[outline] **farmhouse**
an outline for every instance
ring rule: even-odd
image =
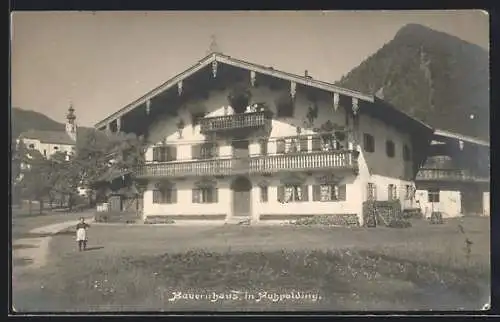
[[[453,217],[463,215],[489,215],[489,207],[490,203],[489,190],[490,180],[489,143],[473,138],[441,130],[436,130],[433,137],[427,159],[424,165],[419,171],[416,177],[416,200],[425,215],[429,218],[432,212],[441,212],[444,217]]]
[[[143,217],[171,216],[181,219],[201,218],[227,220],[251,220],[290,219],[290,216],[317,215],[341,216],[362,223],[362,202],[370,199],[387,200],[400,199],[403,207],[412,207],[415,175],[426,158],[426,153],[434,130],[376,97],[345,89],[314,79],[306,72],[302,75],[295,75],[233,58],[220,53],[212,53],[170,80],[96,124],[98,130],[115,132],[120,131],[144,135],[149,144],[145,154],[146,163],[137,167],[135,178],[144,183]]]

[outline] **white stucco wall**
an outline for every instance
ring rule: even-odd
[[[448,218],[461,216],[461,196],[460,191],[446,190],[441,190],[439,193],[439,202],[432,203],[428,201],[428,190],[424,190],[418,189],[416,193],[415,199],[418,201],[423,214],[427,217],[430,217],[432,211],[440,211],[444,218]]]
[[[40,140],[24,138],[23,137],[23,141],[26,147],[29,149],[32,144],[34,149],[39,151],[42,155],[46,154],[46,157],[49,157],[57,152],[66,152],[70,153],[73,152],[73,148],[76,145],[57,144],[41,142]]]
[[[307,178],[303,184],[308,186],[308,202],[298,202],[282,203],[277,200],[278,192],[278,187],[282,184],[279,178],[257,177],[252,177],[253,187],[252,191],[253,209],[253,218],[257,220],[259,215],[266,214],[299,215],[344,214],[361,214],[361,204],[358,200],[359,196],[359,181],[355,180],[353,175],[347,175],[340,184],[346,183],[346,201],[337,201],[327,202],[313,201],[313,185],[317,184],[315,177],[321,175],[319,173]],[[261,181],[268,181],[268,202],[260,202],[260,188],[257,183]]]
[[[333,213],[356,213],[361,214],[362,204],[367,198],[367,184],[371,182],[377,185],[377,200],[387,200],[387,184],[396,184],[398,197],[401,198],[403,207],[412,207],[411,202],[404,200],[406,184],[413,184],[408,180],[412,163],[403,161],[403,144],[407,144],[412,152],[409,134],[402,133],[380,121],[362,114],[359,117],[359,126],[356,134],[358,141],[354,148],[361,152],[358,159],[359,173],[347,186],[347,200],[342,202],[317,202],[293,203],[284,205],[276,201],[278,178],[264,178],[270,182],[268,203],[260,203],[258,181],[264,179],[257,176],[251,178],[253,184],[252,195],[252,212],[254,219],[260,214],[310,214]],[[191,111],[199,111],[201,105],[210,117],[224,114],[224,106],[228,106],[227,97],[230,89],[210,91],[208,99],[188,102],[181,108],[178,116],[157,120],[149,129],[149,138],[152,143],[146,152],[146,160],[151,161],[153,157],[152,147],[164,141],[177,146],[177,162],[191,159],[191,145],[206,139],[200,132],[200,126],[191,126]],[[308,107],[313,105],[299,89],[296,96],[294,118],[281,118],[272,120],[272,128],[269,139],[268,154],[276,153],[276,138],[296,135],[296,126],[302,127],[301,134],[306,135],[315,133],[311,130],[329,120],[334,124],[346,126],[346,118],[344,108],[340,107],[335,111],[331,101],[318,101],[318,115],[311,128],[304,128]],[[144,215],[179,214],[231,214],[232,193],[229,188],[231,179],[219,180],[219,204],[191,204],[192,183],[197,179],[187,179],[177,183],[178,191],[178,202],[174,205],[152,205],[152,185],[144,195]],[[274,101],[280,93],[265,87],[252,88],[252,98],[251,103],[266,102],[269,108],[276,114]],[[367,153],[363,151],[363,133],[369,133],[375,137],[375,152]],[[231,157],[232,151],[230,140],[219,141],[219,156],[224,157]],[[387,158],[385,146],[387,138],[395,143],[395,158]],[[250,139],[249,154],[258,154],[260,150],[257,141]],[[176,124],[181,117],[185,125],[182,133],[182,139],[178,137]],[[312,200],[312,186],[314,179],[308,178],[310,200]],[[309,150],[313,144],[309,139]]]
[[[177,190],[177,202],[174,204],[153,204],[153,191],[155,183],[151,181],[148,185],[148,189],[144,194],[144,207],[143,211],[144,217],[155,215],[206,215],[229,214],[231,210],[232,195],[230,189],[229,190],[230,183],[229,179],[221,179],[217,180],[216,188],[218,188],[218,203],[200,203],[198,204],[192,203],[192,190],[196,181],[199,181],[199,178],[189,178],[189,179],[173,181]]]
[[[490,216],[490,193],[488,190],[487,192],[483,192],[483,215],[488,216]]]

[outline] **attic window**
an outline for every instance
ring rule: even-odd
[[[54,146],[54,150],[58,150],[58,147],[56,146]]]
[[[375,140],[373,136],[369,134],[365,133],[364,132],[363,140],[364,150],[371,153],[375,151]]]
[[[395,145],[393,141],[389,140],[387,140],[386,143],[386,153],[388,157],[393,158],[395,155]]]

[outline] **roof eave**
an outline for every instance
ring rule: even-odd
[[[273,76],[307,86],[310,86],[331,92],[335,92],[369,102],[373,103],[375,99],[373,95],[368,95],[352,90],[342,88],[332,84],[292,74],[236,59],[219,53],[213,53],[201,59],[197,64],[192,66],[185,71],[177,75],[121,109],[95,124],[94,128],[100,128],[117,118],[127,113],[151,99],[160,93],[174,86],[180,81],[190,76],[214,61],[220,62],[225,64],[250,70],[257,72],[261,74]]]
[[[491,145],[488,142],[468,136],[463,135],[458,133],[455,133],[443,130],[436,129],[434,132],[435,137],[436,136],[460,140],[471,143],[488,147]]]

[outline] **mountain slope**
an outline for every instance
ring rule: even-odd
[[[365,61],[342,78],[336,85],[367,93],[377,94],[402,110],[434,127],[484,139],[489,139],[489,55],[486,50],[478,46],[464,41],[456,37],[415,24],[410,24],[401,28],[393,39]]]
[[[29,110],[22,109],[14,106],[11,110],[11,127],[12,139],[16,138],[23,132],[30,130],[40,130],[63,131],[65,130],[65,124],[60,123],[52,119],[41,113]],[[82,127],[78,127],[78,135],[86,135],[88,132],[93,130],[93,128]]]

